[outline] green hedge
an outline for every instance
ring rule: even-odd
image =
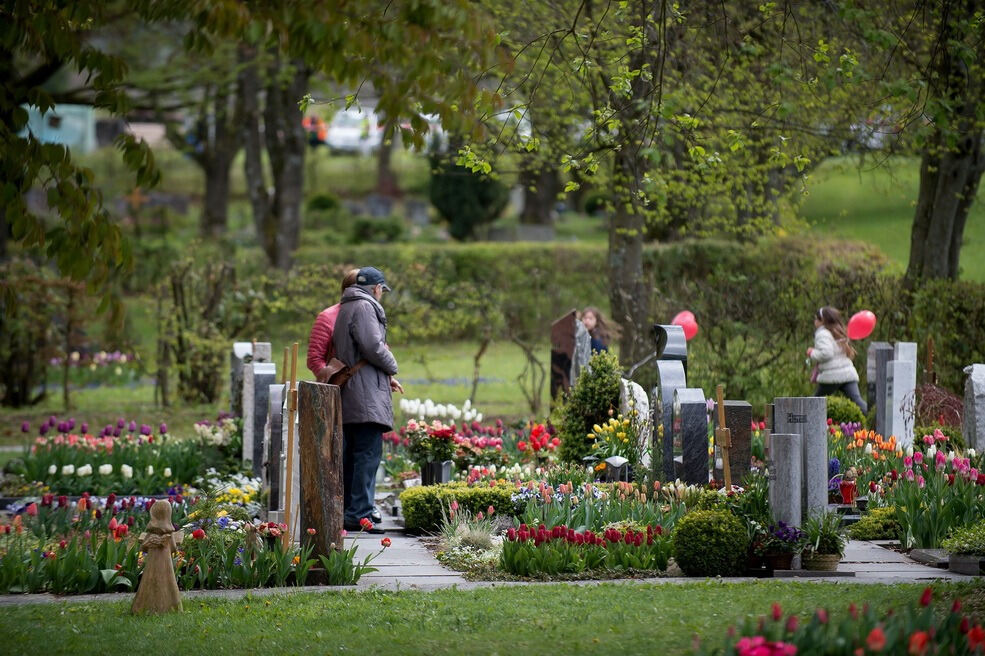
[[[411,533],[433,532],[438,530],[442,524],[443,510],[446,512],[452,500],[457,500],[460,507],[474,514],[481,512],[485,513],[491,505],[499,515],[512,516],[518,512],[510,498],[515,491],[514,486],[470,487],[464,483],[450,483],[439,485],[411,487],[400,494],[401,509],[405,522],[405,530]]]
[[[741,520],[726,510],[697,510],[687,514],[677,522],[673,535],[674,557],[678,565],[687,576],[726,576],[740,574],[746,559],[748,544],[747,531]]]

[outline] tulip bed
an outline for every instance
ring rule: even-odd
[[[565,573],[578,573],[588,570],[666,570],[671,553],[670,543],[662,534],[662,526],[646,526],[644,530],[610,528],[598,535],[589,530],[579,532],[563,525],[547,528],[543,524],[533,529],[522,523],[518,529],[508,528],[502,547],[500,563],[505,572],[521,576],[550,575]]]
[[[773,602],[770,616],[747,621],[740,629],[730,628],[724,646],[710,649],[705,641],[693,651],[700,655],[720,654],[724,656],[800,656],[839,654],[909,654],[915,656],[934,654],[970,655],[985,653],[985,629],[980,622],[963,613],[960,599],[955,599],[946,614],[936,613],[932,607],[933,591],[929,586],[921,593],[918,605],[906,604],[887,613],[879,613],[866,603],[861,608],[855,603],[850,604],[845,615],[839,615],[819,607],[805,623],[795,614],[785,615],[780,604]]]

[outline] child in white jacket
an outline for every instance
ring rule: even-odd
[[[817,363],[818,371],[816,396],[828,396],[840,391],[857,405],[863,414],[867,413],[867,405],[861,396],[858,385],[859,377],[851,359],[856,355],[847,336],[844,322],[839,311],[834,308],[825,306],[819,309],[814,318],[815,331],[814,338],[814,346],[807,351],[809,357]]]

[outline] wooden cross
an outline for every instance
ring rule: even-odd
[[[731,446],[731,433],[725,422],[724,391],[724,385],[718,384],[716,389],[718,421],[718,426],[715,430],[715,443],[721,449],[726,492],[729,493],[732,489],[729,454]]]
[[[139,211],[143,204],[150,198],[142,193],[139,186],[134,188],[132,192],[124,197],[128,202],[129,207],[135,212]]]

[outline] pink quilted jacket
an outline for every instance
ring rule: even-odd
[[[313,325],[310,333],[307,354],[307,367],[316,377],[334,355],[333,334],[336,321],[341,305],[335,304],[319,313]]]

